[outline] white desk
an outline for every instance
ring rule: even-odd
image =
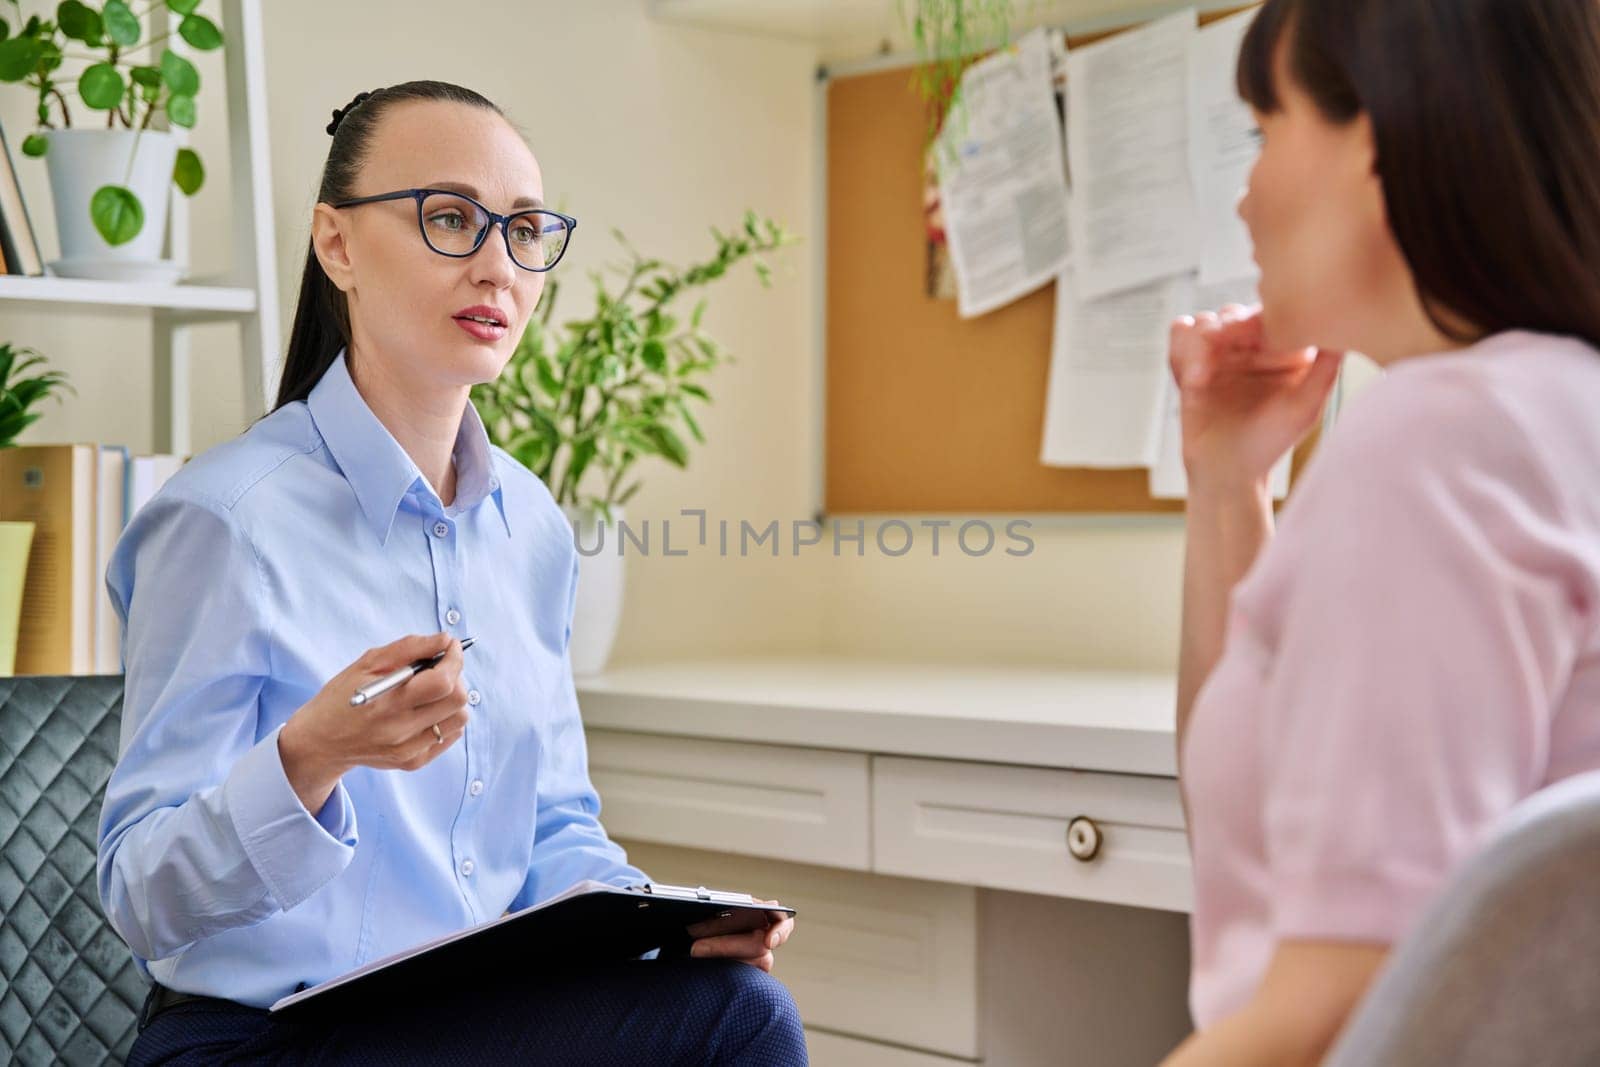
[[[957,666],[814,657],[810,658],[723,660],[626,667],[577,681],[584,717],[590,727],[875,753],[1165,776],[1176,775],[1174,740],[1175,679],[1171,675],[1077,671],[1031,667]]]
[[[998,1058],[990,997],[1017,997],[987,968],[979,890],[1000,890],[1166,911],[1148,953],[1172,958],[1192,896],[1174,753],[1175,681],[1170,675],[811,658],[721,660],[621,667],[577,682],[604,824],[654,878],[773,887],[804,914],[808,940],[784,956],[785,975],[809,1023],[843,1035],[924,1050],[932,1062],[1032,1063],[1031,1055],[1013,1050]],[[1136,1022],[1152,1046],[1169,1046],[1188,1021],[1167,982],[1154,1026]],[[895,946],[892,967],[857,949],[863,930],[875,930]],[[1132,1062],[1148,1050],[1109,1039],[1100,1062]],[[889,1064],[888,1053],[839,1061]],[[1076,820],[1076,855],[1068,839]]]

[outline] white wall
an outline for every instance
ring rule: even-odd
[[[490,36],[435,32],[439,5],[412,0],[381,5],[272,0],[265,8],[272,180],[284,336],[294,307],[331,112],[360,90],[424,76],[463,83],[495,99],[529,133],[546,175],[547,197],[583,220],[562,271],[561,315],[586,311],[588,271],[614,259],[613,225],[648,253],[684,261],[710,250],[709,226],[730,226],[750,206],[814,240],[823,227],[812,193],[815,150],[814,49],[809,45],[659,22],[646,16],[647,0],[482,0],[460,7],[481,24],[537,27],[541,49],[528,61]],[[1172,669],[1177,645],[1182,526],[1176,519],[1053,520],[1033,527],[1031,556],[970,558],[946,546],[937,559],[923,537],[906,557],[833,555],[825,549],[743,558],[697,547],[686,557],[633,557],[617,661],[734,653],[827,650],[853,655]],[[634,522],[675,518],[674,546],[683,546],[690,528],[678,510],[701,507],[712,520],[791,523],[809,517],[818,450],[814,420],[815,282],[805,245],[781,258],[771,292],[741,273],[712,291],[707,325],[740,359],[718,372],[704,426],[710,439],[683,473],[657,463],[629,511]],[[149,338],[144,313],[69,309],[24,313],[0,305],[0,337],[39,348],[71,375],[80,395],[47,409],[23,441],[98,440],[151,448]],[[209,169],[208,184],[191,202],[194,273],[220,272],[230,262],[226,126],[220,53],[198,58],[203,81],[195,145]],[[237,332],[222,324],[195,331],[194,443],[197,450],[228,439],[249,421],[240,401]],[[34,104],[9,84],[0,95],[0,112],[48,258],[56,253],[44,164],[18,154]]]
[[[471,17],[440,20],[441,5],[413,0],[377,5],[274,0],[264,6],[271,162],[283,331],[287,335],[307,246],[309,217],[329,140],[324,130],[332,112],[361,90],[421,77],[455,81],[485,93],[529,133],[545,174],[547,198],[580,218],[578,237],[563,267],[559,314],[581,315],[591,300],[587,272],[619,258],[609,230],[618,226],[645,252],[683,263],[713,251],[709,227],[733,228],[749,206],[805,235],[817,232],[811,199],[813,51],[810,47],[671,25],[645,18],[645,0],[481,0],[455,8]],[[815,293],[804,247],[777,261],[774,289],[763,291],[746,270],[712,290],[706,325],[739,359],[719,372],[703,425],[710,440],[685,473],[656,464],[630,510],[638,518],[671,516],[686,506],[738,517],[803,515],[809,498],[810,331]],[[803,562],[697,556],[630,560],[629,605],[617,657],[644,658],[687,652],[815,646],[822,638],[822,602]],[[69,374],[79,393],[28,429],[23,441],[98,440],[151,448],[149,330],[143,312],[21,311],[0,306],[0,336],[40,349]],[[195,274],[222,271],[229,261],[226,122],[220,53],[201,57],[201,119],[193,140],[209,171],[207,186],[191,201]],[[195,334],[194,444],[197,451],[233,436],[247,424],[239,389],[237,330],[210,325]],[[19,156],[34,104],[27,93],[9,84],[0,91],[0,112],[48,260],[57,254],[44,163]],[[532,53],[509,44],[519,36],[475,32],[498,25],[527,28],[538,46]]]

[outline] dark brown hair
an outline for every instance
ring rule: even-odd
[[[1600,348],[1600,4],[1592,0],[1267,0],[1245,37],[1237,70],[1238,93],[1258,111],[1271,114],[1282,106],[1273,63],[1280,42],[1286,49],[1288,74],[1328,121],[1344,124],[1364,112],[1370,119],[1389,224],[1415,278],[1419,296],[1434,326],[1459,341],[1516,328],[1577,336]]]
[[[395,104],[410,100],[445,100],[484,108],[506,117],[497,106],[477,92],[449,83],[422,79],[359,94],[346,108],[335,110],[326,131],[333,137],[317,194],[318,202],[336,202],[359,195],[355,191],[357,177],[369,154],[374,131],[383,114]],[[347,297],[325,274],[312,246],[308,248],[298,301],[274,409],[306,397],[351,338]]]

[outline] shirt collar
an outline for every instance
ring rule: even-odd
[[[357,497],[369,524],[381,543],[386,542],[401,501],[414,487],[420,496],[437,499],[416,465],[370,408],[351,379],[346,359],[347,349],[342,347],[306,401],[316,428]],[[458,515],[475,507],[487,496],[493,497],[508,537],[510,529],[503,498],[503,485],[493,470],[493,461],[486,430],[474,405],[466,403],[453,452],[456,471],[456,495],[447,512]]]

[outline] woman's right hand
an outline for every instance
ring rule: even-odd
[[[443,632],[430,635],[409,635],[387,645],[371,649],[328,682],[313,699],[296,711],[280,731],[278,745],[286,776],[308,812],[316,816],[343,774],[357,765],[385,769],[415,770],[429,763],[461,737],[468,720],[468,693],[461,676],[463,659],[460,641]],[[362,706],[350,706],[350,697],[358,688],[414,661],[445,650],[447,654],[436,664]]]
[[[1317,420],[1336,378],[1344,354],[1311,348],[1276,352],[1265,349],[1260,308],[1231,304],[1220,311],[1180,317],[1171,326],[1169,362],[1181,397],[1183,458],[1192,494],[1214,490],[1231,491],[1263,487],[1274,464],[1307,434]]]

